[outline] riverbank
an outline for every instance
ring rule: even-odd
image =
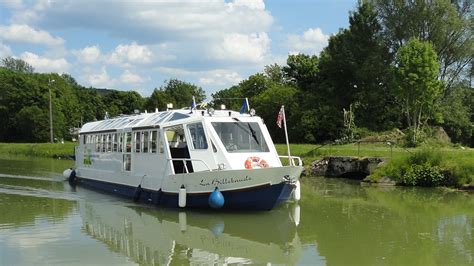
[[[65,142],[64,144],[60,143],[0,143],[0,154],[7,155],[14,155],[29,156],[50,158],[54,158],[65,159],[74,154],[74,148],[77,144],[77,142]]]
[[[383,143],[381,144],[365,144],[325,145],[295,144],[291,146],[292,155],[301,157],[309,174],[309,167],[311,163],[324,157],[335,156],[374,157],[382,157],[387,158],[389,162],[387,166],[367,178],[366,182],[376,183],[381,179],[387,176],[393,178],[396,183],[400,185],[423,185],[421,181],[417,184],[416,180],[423,179],[425,175],[420,173],[426,170],[435,170],[432,176],[443,175],[448,179],[445,184],[439,180],[432,183],[434,184],[454,186],[452,187],[471,189],[474,187],[474,149],[470,148],[460,148],[448,147],[436,148],[427,146],[423,147],[406,149],[402,147],[392,146]],[[287,154],[287,147],[283,144],[276,144],[279,155]],[[421,166],[410,169],[412,165],[419,163],[412,163],[411,160],[418,161]],[[405,172],[410,172],[410,180],[404,180]],[[428,182],[427,186],[431,186],[432,184]],[[420,153],[424,154],[420,159]]]

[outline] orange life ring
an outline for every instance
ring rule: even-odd
[[[244,164],[246,169],[251,169],[255,167],[264,168],[270,167],[269,166],[265,160],[255,156],[253,156],[248,158],[247,159]]]

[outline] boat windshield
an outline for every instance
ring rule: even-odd
[[[225,147],[229,153],[259,152],[268,152],[269,150],[261,130],[257,122],[212,122],[212,125]]]

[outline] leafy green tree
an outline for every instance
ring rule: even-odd
[[[192,97],[194,96],[197,103],[203,101],[206,97],[205,93],[203,89],[193,84],[175,79],[172,79],[164,83],[166,84],[161,87],[172,100],[175,108],[180,108],[190,106],[192,101]]]
[[[310,90],[315,87],[317,81],[317,77],[319,70],[318,66],[319,62],[317,55],[312,55],[298,54],[296,55],[290,55],[287,59],[287,65],[283,67],[283,71],[286,79],[291,82],[292,82],[299,88],[305,90]]]
[[[282,66],[279,65],[275,63],[270,65],[265,66],[264,71],[265,76],[270,80],[275,83],[277,83],[281,84],[285,83],[284,74]]]
[[[19,141],[36,142],[42,142],[50,138],[49,131],[49,116],[47,112],[37,106],[33,105],[34,106],[25,106],[15,115],[16,126],[21,129],[15,137],[15,140]]]
[[[296,127],[299,119],[295,120],[294,113],[298,110],[297,103],[295,100],[295,96],[298,90],[291,86],[274,83],[266,90],[254,98],[251,104],[253,104],[257,113],[265,122],[271,134],[276,142],[285,142],[284,131],[277,127],[276,123],[276,119],[281,106],[285,104],[285,111],[287,118],[288,128],[291,133],[290,129]]]
[[[473,19],[472,14],[472,0],[459,0],[455,1],[447,0],[436,0],[428,1],[418,0],[414,1],[392,0],[373,0],[371,1],[375,6],[379,20],[383,28],[383,36],[392,51],[396,51],[411,39],[416,38],[420,40],[431,42],[438,56],[438,61],[440,65],[440,71],[439,76],[445,83],[445,94],[455,83],[463,69],[467,67],[473,59],[474,51],[474,41],[472,37],[472,23]]]
[[[140,94],[134,91],[121,91],[111,90],[103,97],[103,101],[107,106],[106,110],[111,117],[116,116],[122,114],[133,114],[135,110],[143,111],[144,101]],[[103,117],[99,118],[103,120]]]
[[[408,125],[413,132],[412,139],[413,143],[417,143],[417,136],[424,122],[431,118],[434,118],[434,113],[438,107],[441,94],[441,83],[437,78],[439,71],[439,66],[436,54],[431,44],[415,39],[411,39],[397,51],[396,60],[396,72],[398,84],[397,96],[407,120]]]
[[[242,100],[239,99],[241,98],[245,98],[245,97],[240,86],[236,85],[229,88],[220,90],[216,92],[211,95],[212,99],[213,99],[212,102],[215,107],[222,105],[220,104],[225,104],[227,109],[232,110],[238,110],[240,109],[242,104]]]
[[[443,121],[442,125],[450,137],[453,142],[460,142],[469,145],[474,132],[473,124],[474,120],[471,120],[472,109],[474,104],[473,90],[469,88],[461,86],[457,86],[451,90],[448,96],[443,99],[441,108],[442,112]]]
[[[363,2],[356,11],[351,13],[349,19],[350,26],[330,38],[328,46],[322,51],[319,65],[321,81],[320,90],[329,98],[330,104],[334,105],[338,110],[349,109],[350,104],[357,104],[358,108],[355,109],[356,125],[374,130],[383,130],[398,126],[399,116],[395,105],[390,64],[392,56],[380,35],[381,27],[377,20],[377,16],[371,4]]]
[[[169,103],[173,101],[172,99],[165,91],[161,90],[155,89],[149,98],[146,99],[145,105],[145,109],[151,112],[153,112],[156,108],[161,111],[165,110],[166,108],[167,103]]]
[[[27,73],[32,73],[34,72],[34,68],[29,64],[25,61],[20,59],[16,59],[12,57],[6,57],[1,60],[0,66],[4,67],[13,71],[15,71]]]

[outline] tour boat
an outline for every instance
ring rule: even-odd
[[[79,185],[127,197],[138,201],[166,207],[259,210],[270,210],[279,203],[291,199],[299,200],[299,178],[303,170],[301,158],[294,156],[279,156],[268,131],[262,119],[253,112],[244,113],[227,110],[215,110],[210,108],[204,110],[188,109],[173,110],[116,117],[88,123],[81,128],[79,134],[79,146],[75,147],[76,168],[67,170],[63,173],[72,185]]]

